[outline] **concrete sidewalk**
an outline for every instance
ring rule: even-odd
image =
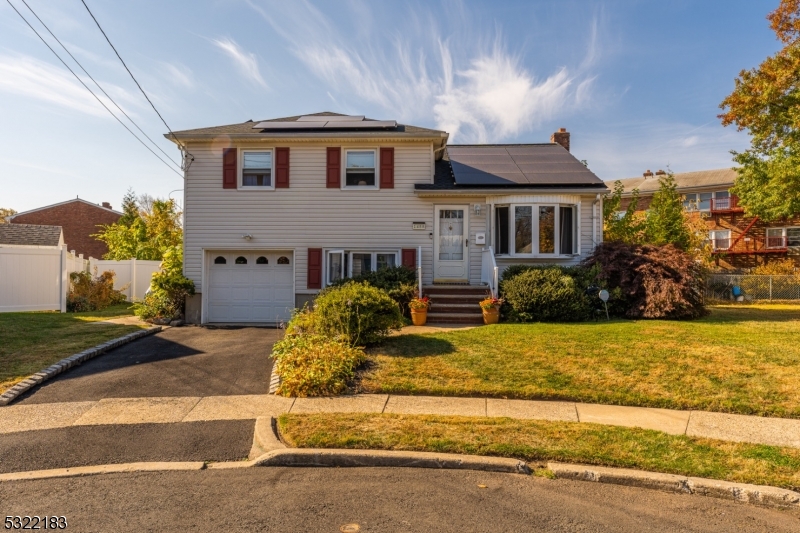
[[[450,415],[484,417],[502,417],[582,422],[652,429],[672,434],[800,448],[800,420],[761,417],[697,411],[689,411],[562,402],[473,398],[381,395],[360,395],[329,398],[287,398],[270,395],[241,395],[231,396],[133,398],[110,398],[97,401],[12,405],[0,408],[0,434],[75,426],[123,424],[164,423],[255,419],[259,417],[274,417],[284,413],[314,413],[339,412]]]

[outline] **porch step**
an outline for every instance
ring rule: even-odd
[[[485,298],[487,294],[468,294],[464,295],[452,294],[435,294],[425,293],[432,301],[432,305],[474,305],[477,307],[478,302]]]
[[[429,312],[440,313],[446,313],[450,314],[454,313],[459,314],[477,314],[482,315],[482,311],[476,300],[472,299],[459,301],[456,303],[442,302],[439,298],[438,300],[432,301]]]
[[[427,286],[423,286],[423,294],[430,296],[436,295],[457,296],[473,296],[482,297],[486,295],[489,290],[487,285],[429,285]]]
[[[427,317],[427,324],[483,324],[483,319],[482,314],[462,313],[444,313],[428,312]]]

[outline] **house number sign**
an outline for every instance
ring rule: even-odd
[[[412,230],[425,230],[426,228],[426,223],[424,222],[412,222]]]

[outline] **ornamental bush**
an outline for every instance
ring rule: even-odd
[[[530,267],[522,265],[516,265],[508,268],[504,273],[501,288],[501,293],[506,302],[508,310],[506,314],[510,320],[523,322],[542,321],[579,321],[589,318],[592,312],[590,302],[583,289],[573,276],[568,275],[565,268],[553,267]],[[508,270],[512,271],[507,275]]]
[[[399,305],[384,291],[364,282],[350,281],[342,285],[325,289],[318,296],[314,303],[315,327],[317,333],[330,337],[341,337],[352,346],[379,343],[391,330],[402,328],[403,321]]]
[[[183,315],[186,297],[195,294],[195,289],[193,281],[185,277],[182,272],[183,266],[182,247],[171,247],[165,252],[160,271],[152,273],[150,289],[141,302],[134,303],[134,313],[145,320],[159,318],[170,319],[179,318]]]
[[[616,297],[622,314],[629,318],[662,318],[675,319],[696,318],[707,314],[704,302],[704,271],[702,266],[687,253],[670,244],[664,246],[627,244],[619,242],[604,242],[596,247],[592,254],[584,261],[583,266],[596,269],[598,280],[612,291],[612,299]]]
[[[95,269],[95,277],[89,271],[74,272],[70,273],[70,290],[67,296],[67,311],[72,312],[95,311],[104,309],[111,305],[126,302],[126,296],[120,291],[114,289],[114,271],[106,271],[98,276]]]
[[[276,369],[281,378],[281,383],[276,392],[281,395],[298,397],[315,396],[330,396],[344,392],[354,377],[357,367],[365,361],[365,355],[362,348],[349,345],[345,339],[312,334],[288,335],[282,340],[274,344],[272,356],[275,360]]]
[[[382,268],[378,270],[362,274],[352,278],[344,278],[334,282],[332,286],[341,286],[351,281],[360,282],[365,282],[379,289],[385,290],[391,298],[398,303],[402,312],[405,316],[409,316],[409,309],[408,304],[416,295],[418,290],[417,283],[416,274],[414,270],[404,266],[398,266],[396,267]]]

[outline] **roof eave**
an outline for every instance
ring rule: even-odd
[[[522,193],[529,194],[551,194],[555,193],[570,194],[604,194],[610,191],[603,183],[597,185],[575,186],[560,185],[546,186],[516,186],[498,187],[494,186],[445,189],[429,189],[415,188],[414,193],[420,197],[445,196],[479,196],[510,195]]]
[[[446,144],[448,133],[432,133],[428,134],[399,132],[378,132],[365,132],[340,134],[324,133],[278,133],[280,132],[236,134],[217,133],[211,134],[192,134],[182,135],[164,134],[165,138],[178,145],[177,141],[186,142],[198,141],[207,142],[223,137],[237,141],[254,141],[289,140],[302,142],[307,141],[320,141],[329,139],[342,140],[387,139],[409,141],[421,141],[442,140]]]

